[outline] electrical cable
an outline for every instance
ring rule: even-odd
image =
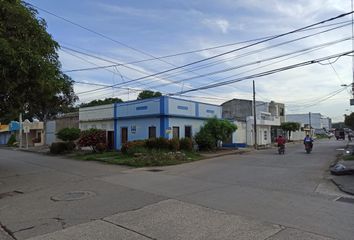
[[[133,80],[135,81],[160,75],[169,72],[192,65],[206,61],[222,56],[241,50],[255,46],[265,42],[269,41],[288,35],[298,32],[302,30],[322,24],[344,17],[348,15],[353,14],[353,11],[345,13],[339,15],[313,24],[300,28],[281,34],[275,36],[268,39],[261,40],[251,44],[238,48],[225,52],[206,58],[196,61],[192,62],[176,67],[172,68],[156,73],[145,76],[135,79]],[[101,35],[103,34],[98,33],[95,31],[88,29],[90,31]],[[78,25],[78,24],[73,23],[73,24]],[[112,38],[107,37],[110,39]]]
[[[271,36],[270,36],[258,38],[250,40],[243,41],[232,43],[206,48],[196,50],[192,50],[173,54],[158,57],[159,59],[166,58],[174,57],[183,55],[195,53],[217,49],[247,43],[257,41],[269,38],[274,36],[275,35]],[[89,68],[71,69],[63,71],[64,72],[69,72],[84,71],[95,70],[105,68],[110,68],[115,66],[119,66],[130,65],[144,62],[156,60],[155,58],[150,58],[148,59],[140,60],[124,63],[120,63],[109,65],[95,67]],[[327,24],[327,25],[310,28],[303,30],[304,31],[308,31],[316,29],[328,27],[338,25],[345,24],[346,27],[346,23],[351,22],[350,20],[346,20],[348,21],[344,21],[337,23]],[[87,52],[89,51],[89,50],[81,48],[81,49]],[[76,48],[80,48],[81,47],[74,47]],[[66,47],[69,48],[71,47]]]
[[[339,56],[344,56],[354,52],[352,51],[347,51],[349,52],[344,52],[342,53],[329,56],[312,60],[303,62],[296,64],[290,65],[283,67],[275,69],[252,75],[221,82],[219,83],[212,84],[201,87],[183,91],[174,93],[170,95],[180,95],[185,93],[213,88],[226,85],[237,82],[243,81],[248,79],[257,78],[270,75],[276,73],[296,68],[314,64],[319,62],[322,61],[338,57]]]
[[[351,40],[351,37],[347,37],[349,38],[344,38],[336,41],[328,42],[330,43],[321,44],[311,47],[303,49],[289,53],[279,55],[274,57],[266,58],[265,59],[239,65],[232,67],[216,71],[203,74],[199,75],[200,76],[191,77],[176,81],[172,81],[171,84],[176,84],[182,82],[188,81],[202,77],[214,75],[231,71],[249,66],[250,66],[254,65],[284,57],[288,56],[302,52],[308,51],[310,50],[319,48],[339,43],[345,41]],[[170,84],[165,84],[161,86],[158,87],[163,87]],[[339,57],[334,61],[335,63],[339,58]],[[157,86],[152,86],[153,89]]]

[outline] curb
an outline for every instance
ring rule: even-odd
[[[336,185],[340,191],[341,191],[347,194],[354,196],[354,193],[349,191],[347,191],[344,189],[343,189],[342,185],[338,183],[332,178],[330,179],[334,184],[335,185]]]
[[[234,152],[222,153],[211,156],[207,156],[207,155],[200,154],[203,158],[204,159],[216,158],[219,157],[229,155],[239,155],[247,153],[252,152],[252,150],[239,150],[241,151]]]

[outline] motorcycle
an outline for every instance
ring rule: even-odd
[[[285,154],[285,145],[279,145],[278,148],[278,153],[281,154]]]
[[[305,143],[305,149],[307,154],[310,154],[312,150],[312,146],[313,148],[312,143],[308,142],[309,143]]]

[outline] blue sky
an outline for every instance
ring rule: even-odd
[[[47,21],[48,31],[62,47],[59,53],[63,71],[109,65],[113,62],[126,63],[188,51],[202,49],[284,33],[352,10],[350,0],[315,0],[311,1],[299,0],[250,0],[246,1],[230,0],[211,1],[207,0],[181,1],[158,0],[154,1],[129,0],[105,1],[82,0],[78,1],[58,1],[32,0],[27,2],[102,34],[114,40],[109,40],[80,28],[40,10],[38,15]],[[264,71],[347,51],[352,49],[350,25],[298,41],[278,46],[274,45],[339,26],[344,25],[343,21],[348,21],[352,18],[348,16],[332,22],[336,25],[315,29],[294,34],[205,62],[187,69],[172,72],[156,77],[128,83],[124,82],[168,69],[248,45],[242,44],[157,60],[152,60],[128,65],[129,69],[122,66],[96,70],[71,72],[66,73],[76,81],[104,84],[120,84],[120,88],[111,88],[87,94],[80,93],[99,87],[82,84],[75,84],[75,91],[79,96],[81,102],[85,102],[98,98],[119,97],[125,100],[134,100],[141,89],[157,90],[166,93],[173,93],[183,90],[191,89],[212,83],[220,82],[223,78],[233,76],[246,76]],[[352,57],[341,57],[336,61],[326,62],[296,69],[256,79],[257,93],[257,100],[285,102],[287,113],[321,112],[337,121],[342,120],[344,114],[352,110],[349,104],[350,92],[346,90],[336,94],[341,88],[341,84],[352,83]],[[252,99],[252,80],[247,80],[222,87],[185,94],[190,99],[219,104],[231,98]],[[257,64],[210,76],[182,81],[195,76],[249,63],[259,60]],[[269,58],[313,47],[318,46],[317,51],[305,52],[293,58],[285,57],[270,61]],[[102,60],[73,52],[72,49],[100,57]],[[194,68],[209,63],[215,63],[218,61],[216,65],[209,65],[203,68]],[[178,84],[171,84],[171,81],[181,81]]]

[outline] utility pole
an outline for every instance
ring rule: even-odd
[[[350,99],[350,105],[354,105],[354,56],[352,53],[352,99]],[[352,51],[354,51],[354,37],[353,39],[354,35],[354,17],[352,12],[351,16],[352,24],[351,30],[352,36]],[[353,0],[351,0],[351,10],[353,11],[354,7],[353,9]]]
[[[256,112],[256,108],[255,93],[256,95],[255,88],[255,82],[253,79],[253,111],[254,127],[254,148],[257,149],[257,123],[256,119],[257,115]]]
[[[22,122],[22,113],[20,113],[19,120],[19,136],[20,140],[19,138],[20,141],[19,148],[22,148],[22,133],[23,129]]]
[[[310,136],[312,135],[311,132],[312,134],[311,129],[312,129],[311,122],[311,112],[309,112],[309,124],[310,132]]]

